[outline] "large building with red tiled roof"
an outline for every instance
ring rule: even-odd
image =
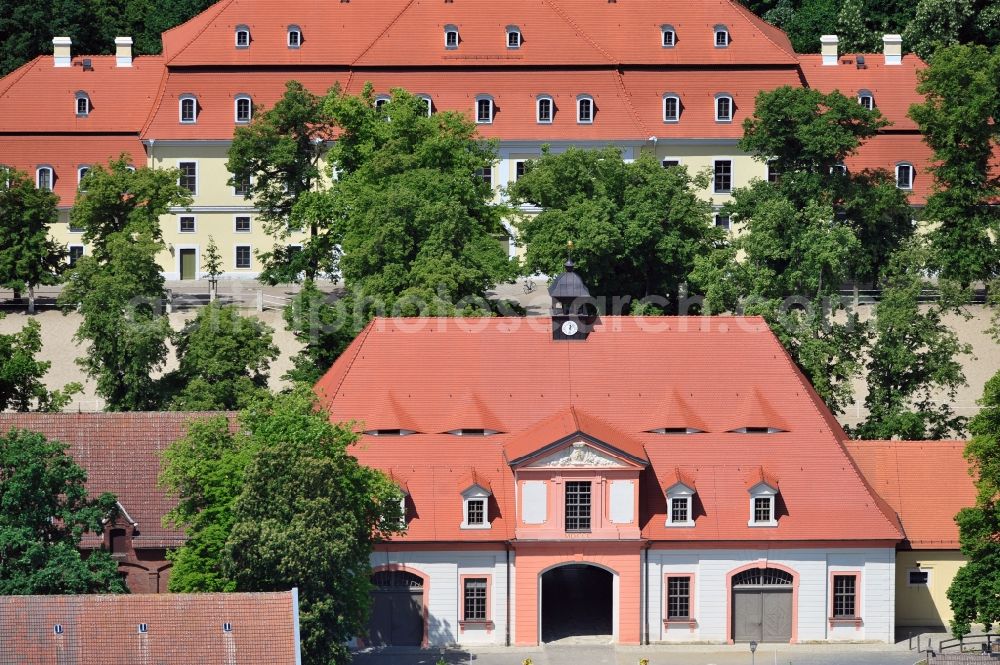
[[[572,147],[618,146],[627,159],[648,152],[664,163],[718,173],[703,194],[717,209],[727,202],[733,189],[768,176],[766,166],[736,149],[744,119],[752,115],[757,92],[785,85],[837,90],[879,108],[894,123],[845,164],[853,170],[882,168],[894,173],[919,206],[930,192],[929,152],[905,110],[921,98],[915,91],[921,60],[901,53],[898,36],[886,35],[884,53],[867,54],[862,68],[859,56],[838,54],[835,40],[826,39],[822,56],[795,54],[786,35],[733,0],[701,0],[675,4],[644,0],[616,4],[595,0],[511,0],[499,3],[415,0],[355,0],[344,2],[222,0],[199,15],[163,34],[163,55],[132,58],[128,39],[122,39],[115,57],[73,56],[68,38],[57,38],[54,55],[40,57],[0,80],[0,162],[26,171],[58,194],[63,212],[53,234],[76,255],[87,251],[78,229],[69,228],[68,217],[82,171],[125,152],[136,165],[183,168],[194,205],[164,215],[162,226],[168,249],[159,259],[166,277],[187,279],[202,276],[202,253],[211,235],[221,250],[226,278],[253,277],[259,269],[256,253],[270,250],[276,241],[263,232],[252,203],[227,184],[226,155],[235,128],[280,98],[286,81],[294,78],[319,95],[335,84],[354,94],[370,82],[379,96],[401,87],[427,98],[429,111],[459,111],[477,121],[480,135],[499,140],[499,160],[487,176],[498,191],[516,179],[521,161],[537,157],[546,143],[556,152]],[[295,234],[281,242],[301,242]],[[519,250],[507,239],[510,255]]]
[[[227,593],[143,595],[31,596],[0,596],[0,664],[43,665],[70,663],[77,665],[131,665],[141,663],[239,663],[243,665],[297,665],[301,664],[297,589],[288,592],[266,593]]]
[[[879,495],[848,452],[844,432],[761,318],[729,317],[601,317],[596,321],[565,314],[559,301],[552,317],[473,319],[376,319],[361,333],[315,388],[334,420],[355,421],[362,438],[353,450],[358,459],[389,474],[405,493],[406,533],[378,546],[371,562],[379,585],[370,640],[398,644],[484,643],[530,645],[574,634],[605,634],[616,642],[893,640],[896,545],[906,537],[896,511]]]

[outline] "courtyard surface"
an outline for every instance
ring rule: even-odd
[[[492,647],[446,650],[432,649],[419,651],[402,649],[369,650],[357,652],[353,662],[357,665],[434,665],[442,658],[449,665],[520,665],[529,657],[534,665],[637,665],[641,658],[647,658],[651,665],[912,665],[922,659],[920,654],[904,647],[867,644],[845,645],[761,645],[752,657],[747,645],[696,645],[625,647],[592,644],[588,645],[548,645],[538,648],[508,648]]]

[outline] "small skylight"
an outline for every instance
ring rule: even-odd
[[[232,625],[230,622],[226,622],[222,624],[222,626],[223,632],[228,633],[232,632]]]
[[[405,436],[415,434],[417,431],[405,429],[374,429],[364,431],[364,434],[372,436]]]
[[[64,633],[64,629],[62,625],[57,623],[58,624],[54,624],[53,628],[54,634],[60,635]]]
[[[761,434],[768,434],[784,432],[785,430],[779,428],[773,427],[751,426],[753,427],[744,427],[731,430],[729,431],[732,433]]]
[[[457,436],[487,436],[500,433],[496,430],[481,428],[464,428],[447,431],[446,433]]]
[[[650,433],[660,434],[677,435],[704,433],[704,431],[696,428],[686,427],[666,427],[662,428],[655,428],[647,431]]]
[[[148,624],[146,623],[141,623],[139,624],[138,625],[138,632],[144,634],[148,632]]]

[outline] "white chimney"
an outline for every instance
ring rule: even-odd
[[[838,48],[839,40],[837,35],[821,35],[821,42],[822,64],[825,66],[834,66],[838,64]]]
[[[71,67],[71,53],[72,41],[70,37],[54,37],[52,41],[54,49],[54,67]]]
[[[902,37],[898,34],[885,34],[883,38],[885,65],[900,65],[902,57]]]
[[[132,67],[132,51],[133,39],[130,37],[115,37],[116,53],[116,61],[118,67]]]

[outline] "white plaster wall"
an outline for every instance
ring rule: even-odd
[[[469,552],[450,551],[432,552],[374,552],[371,557],[372,568],[389,564],[403,565],[428,576],[430,580],[428,599],[428,637],[431,646],[458,644],[468,645],[479,644],[505,645],[506,635],[506,601],[508,593],[506,586],[507,577],[505,551]],[[490,631],[481,628],[461,630],[459,623],[462,603],[460,581],[462,575],[471,575],[482,574],[492,576],[490,593],[491,615],[494,626]],[[514,578],[514,555],[512,551],[510,569],[512,586]]]
[[[651,641],[699,641],[724,642],[728,635],[726,574],[739,567],[760,560],[782,565],[798,573],[797,637],[799,641],[870,641],[891,642],[893,638],[895,581],[894,550],[887,548],[850,550],[802,549],[748,550],[651,550],[649,557],[649,598],[648,607],[649,637]],[[861,572],[863,623],[857,628],[853,625],[829,628],[829,576],[831,571],[854,571]],[[694,595],[691,608],[698,623],[692,632],[687,626],[663,626],[663,578],[666,573],[689,573],[694,575]]]

